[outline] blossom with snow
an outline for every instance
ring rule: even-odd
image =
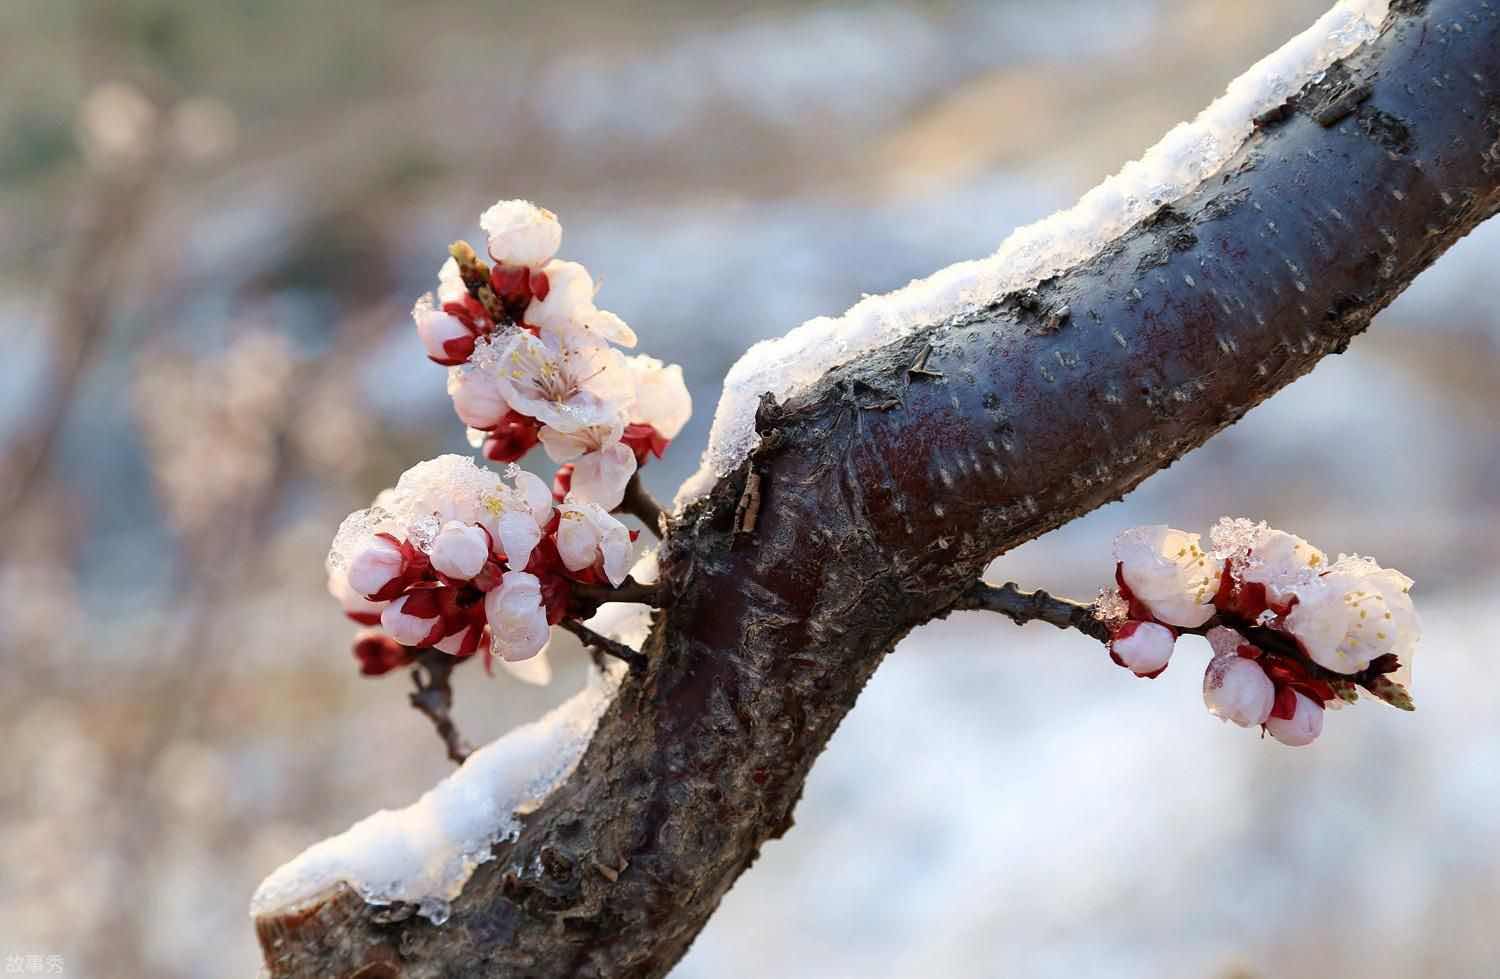
[[[531,658],[545,646],[549,627],[567,615],[576,584],[621,583],[631,560],[633,538],[624,525],[595,504],[573,503],[555,506],[551,488],[535,475],[516,469],[508,481],[462,457],[450,455],[416,465],[367,509],[352,514],[341,527],[328,556],[329,588],[352,619],[380,629],[360,634],[356,655],[363,672],[375,676],[411,661],[410,654],[396,655],[380,637],[406,649],[431,648],[463,658],[480,650],[509,662]]]
[[[1117,664],[1130,670],[1140,677],[1154,678],[1166,668],[1174,647],[1176,637],[1172,630],[1156,622],[1131,620],[1126,622],[1114,632],[1109,643],[1110,656]]]
[[[661,455],[687,422],[693,406],[679,367],[645,355],[626,356],[618,348],[635,346],[637,335],[619,316],[595,305],[596,283],[586,267],[557,257],[563,230],[555,214],[528,201],[501,200],[481,215],[489,265],[466,242],[455,243],[438,273],[436,294],[423,296],[412,311],[417,333],[429,359],[448,367],[447,389],[472,444],[491,460],[513,465],[540,444],[558,468],[550,483],[514,467],[508,480],[453,455],[416,465],[370,506],[346,519],[329,554],[329,587],[351,619],[378,630],[361,636],[357,657],[364,672],[376,675],[412,661],[410,649],[432,648],[464,658],[480,649],[509,663],[530,659],[545,645],[548,629],[570,615],[576,586],[621,585],[629,567],[635,534],[613,516],[640,466]]]
[[[1253,727],[1265,723],[1271,712],[1275,699],[1275,686],[1261,667],[1254,660],[1235,655],[1214,657],[1207,666],[1203,688],[1204,701],[1210,713],[1223,720],[1232,722],[1242,727]]]
[[[1407,666],[1420,634],[1420,622],[1409,593],[1413,581],[1396,570],[1384,569],[1370,559],[1343,555],[1327,571],[1293,590],[1296,600],[1285,618],[1285,626],[1316,663],[1336,673],[1349,674],[1366,669],[1375,659],[1390,656]]]
[[[1213,599],[1218,589],[1223,562],[1209,556],[1200,547],[1200,536],[1161,525],[1133,528],[1117,536],[1114,546],[1119,584],[1128,596],[1148,610],[1152,617],[1167,625],[1188,628],[1200,627],[1214,615]]]
[[[1207,636],[1214,654],[1205,671],[1203,699],[1211,714],[1244,727],[1261,726],[1280,742],[1307,745],[1321,733],[1325,705],[1354,698],[1357,686],[1408,710],[1411,702],[1402,684],[1420,636],[1420,622],[1410,595],[1411,579],[1368,558],[1343,554],[1331,564],[1324,552],[1300,536],[1242,518],[1225,517],[1211,531],[1212,548],[1205,553],[1198,535],[1160,525],[1132,528],[1115,541],[1117,592],[1103,593],[1094,613],[1111,628],[1110,656],[1139,675],[1150,676],[1165,667],[1176,631],[1198,632]]]

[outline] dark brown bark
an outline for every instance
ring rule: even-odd
[[[763,844],[787,831],[808,770],[882,658],[910,629],[952,605],[992,557],[1123,494],[1346,344],[1445,248],[1500,207],[1500,14],[1493,0],[1398,1],[1383,33],[1264,124],[1221,174],[1125,234],[1102,254],[1057,278],[838,368],[784,405],[762,405],[760,450],[671,526],[661,553],[666,607],[647,642],[650,669],[626,682],[574,774],[473,877],[444,926],[366,906],[345,889],[312,907],[257,922],[272,976],[663,976],[680,957]],[[758,515],[747,531],[741,496],[758,483]]]

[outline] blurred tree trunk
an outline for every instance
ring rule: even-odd
[[[882,657],[911,629],[948,609],[994,556],[1124,494],[1331,354],[1338,352],[1444,250],[1500,207],[1500,5],[1484,0],[1397,1],[1380,38],[1329,71],[1265,122],[1222,172],[1066,274],[841,366],[783,405],[765,401],[757,418],[761,448],[672,525],[662,550],[662,581],[670,599],[648,640],[649,670],[625,683],[572,777],[473,875],[445,925],[367,905],[345,887],[313,905],[256,922],[273,977],[663,976],[678,960],[763,843],[787,831],[808,771]],[[739,504],[748,487],[758,490],[758,516]]]

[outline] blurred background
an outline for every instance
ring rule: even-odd
[[[1324,0],[964,2],[535,4],[161,0],[12,0],[0,6],[0,733],[0,954],[62,955],[67,976],[204,977],[253,974],[259,962],[245,907],[257,881],[300,849],[379,807],[404,806],[450,769],[430,728],[406,703],[406,676],[358,677],[346,622],[324,590],[322,559],[337,522],[417,460],[468,447],[407,315],[456,236],[478,239],[477,214],[498,197],[530,197],[562,215],[565,254],[602,278],[601,303],[636,325],[645,351],[683,364],[698,407],[694,421],[645,479],[663,498],[697,465],[723,372],[750,342],[996,246],[1012,228],[1063,206],[1211,100],[1233,76],[1321,14]],[[1214,721],[1201,707],[1195,648],[1154,684],[1135,681],[1085,638],[968,613],[916,632],[881,669],[813,775],[792,831],[734,889],[676,974],[685,977],[1107,976],[1112,977],[1494,976],[1500,956],[1500,719],[1490,638],[1500,553],[1500,308],[1493,301],[1500,223],[1455,247],[1363,339],[1121,503],[1002,557],[991,575],[1089,598],[1110,574],[1109,539],[1126,525],[1163,521],[1202,531],[1221,513],[1261,516],[1334,552],[1360,550],[1413,575],[1428,632],[1416,665],[1415,716],[1367,702],[1333,716],[1315,748],[1292,750]],[[582,682],[587,659],[557,640],[550,687],[460,670],[457,714],[470,737],[485,741],[567,697]]]

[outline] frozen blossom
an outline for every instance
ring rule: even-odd
[[[1255,523],[1246,519],[1224,517],[1211,529],[1212,553],[1215,558],[1231,563],[1236,580],[1262,586],[1267,600],[1272,605],[1285,608],[1297,588],[1315,579],[1326,568],[1327,558],[1323,552],[1299,536],[1269,527],[1264,521]]]
[[[1253,727],[1265,723],[1270,715],[1275,699],[1275,685],[1254,660],[1231,654],[1224,656],[1215,656],[1209,663],[1205,674],[1203,690],[1204,701],[1210,713],[1223,720],[1232,722],[1242,727]]]
[[[1097,604],[1095,613],[1112,626],[1110,650],[1116,661],[1143,676],[1165,667],[1173,629],[1202,630],[1214,652],[1204,677],[1203,699],[1211,714],[1245,727],[1263,725],[1276,739],[1290,745],[1307,745],[1321,733],[1324,708],[1352,699],[1357,685],[1391,703],[1411,709],[1404,687],[1421,629],[1410,594],[1412,579],[1365,557],[1342,555],[1331,564],[1322,550],[1298,535],[1246,519],[1225,517],[1212,529],[1212,549],[1205,555],[1197,535],[1160,525],[1131,528],[1116,538],[1118,597]]]
[[[1171,629],[1154,622],[1128,621],[1113,633],[1109,646],[1112,658],[1120,665],[1143,677],[1153,678],[1165,669],[1171,656],[1176,638]]]
[[[1363,670],[1376,658],[1390,654],[1408,666],[1416,643],[1420,636],[1420,622],[1409,593],[1413,582],[1403,574],[1356,556],[1341,556],[1325,573],[1295,588],[1296,602],[1286,617],[1286,626],[1316,663],[1334,672],[1346,674]]]
[[[1200,547],[1200,536],[1160,525],[1127,530],[1116,538],[1115,549],[1121,586],[1137,601],[1148,608],[1155,618],[1169,625],[1191,628],[1200,626],[1214,615],[1213,598],[1218,589],[1223,563],[1207,554]]]
[[[677,498],[679,508],[704,495],[717,478],[734,469],[757,444],[753,418],[761,396],[768,392],[780,399],[863,352],[949,320],[960,313],[1061,272],[1095,255],[1108,243],[1161,206],[1178,200],[1220,169],[1251,135],[1254,117],[1277,106],[1330,65],[1376,35],[1387,11],[1388,0],[1342,0],[1308,29],[1249,69],[1190,123],[1180,123],[1142,157],[1083,196],[1074,207],[1016,231],[987,259],[957,263],[893,293],[865,298],[840,317],[813,319],[782,337],[757,343],[729,370],[699,473],[684,485]]]
[[[508,482],[461,456],[452,455],[416,465],[369,507],[347,517],[336,536],[328,558],[329,587],[349,617],[365,625],[380,625],[381,634],[404,648],[434,648],[461,658],[479,651],[512,662],[534,657],[545,647],[551,625],[566,616],[575,584],[620,583],[631,559],[632,539],[624,525],[595,504],[572,502],[555,509],[552,491],[540,478],[514,467]],[[393,656],[370,635],[361,635],[354,650],[363,672],[374,675],[390,670]],[[530,670],[529,679],[543,675],[543,670]]]

